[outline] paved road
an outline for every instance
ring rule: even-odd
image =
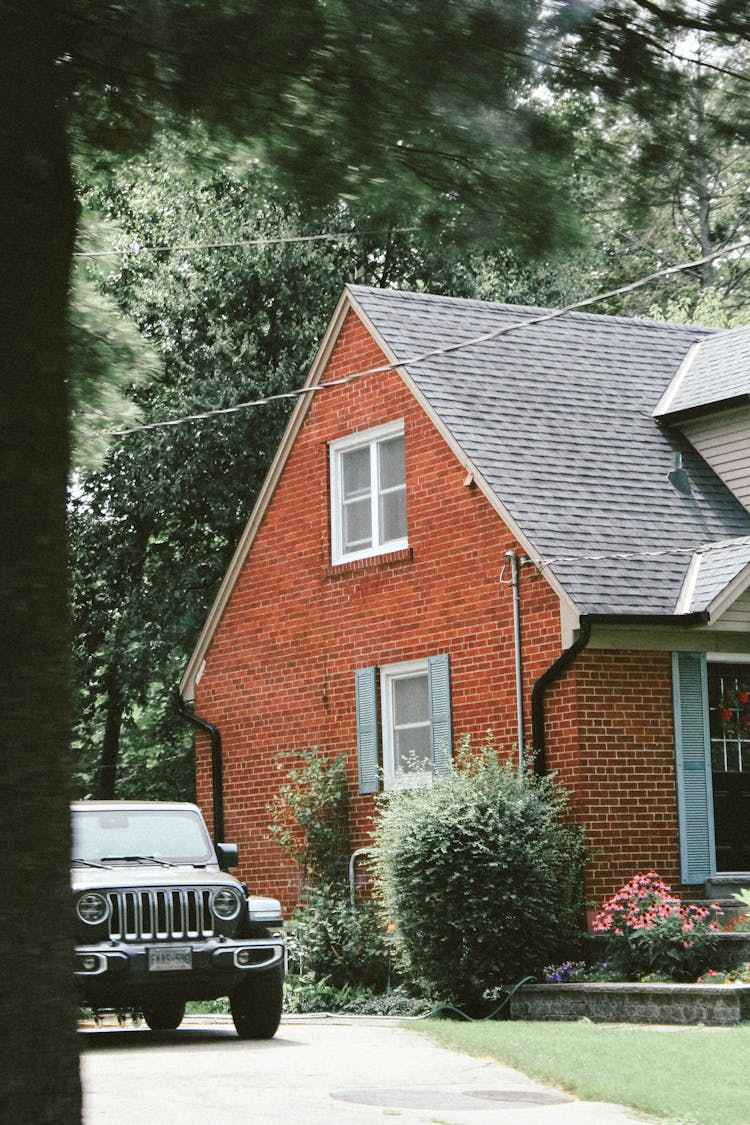
[[[178,1032],[155,1034],[143,1029],[110,1027],[82,1032],[82,1066],[85,1106],[84,1125],[299,1125],[385,1125],[396,1121],[401,1125],[565,1125],[602,1124],[644,1121],[643,1116],[619,1106],[577,1101],[510,1068],[443,1049],[416,1032],[402,1029],[389,1021],[305,1020],[286,1019],[274,1040],[261,1042],[241,1042],[227,1023],[186,1024]]]

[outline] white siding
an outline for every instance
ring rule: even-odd
[[[686,422],[680,427],[692,444],[750,512],[750,407],[744,406],[737,409]]]
[[[731,606],[730,605],[716,622],[712,622],[709,628],[724,631],[750,634],[750,590],[746,590]]]

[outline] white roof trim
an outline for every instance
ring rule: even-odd
[[[300,429],[313,398],[313,394],[302,394],[294,408],[243,533],[211,607],[179,685],[180,694],[187,701],[194,700],[195,686],[203,672],[206,654],[215,634],[279,479],[294,441]],[[337,305],[304,384],[305,389],[318,383],[327,363],[351,303],[349,296],[345,290]]]
[[[310,393],[301,395],[290,418],[253,509],[200,634],[179,685],[180,694],[187,702],[194,699],[196,684],[202,675],[205,659],[279,480],[292,447],[314,396]],[[394,371],[400,376],[463,467],[471,474],[485,497],[530,558],[538,558],[540,553],[518,525],[477,468],[424,397],[404,367],[394,367]],[[343,291],[311,367],[303,388],[310,388],[320,382],[348,312],[354,312],[386,356],[389,363],[397,364],[397,358],[360,306],[347,287]],[[544,577],[557,596],[574,615],[579,614],[576,606],[554,575],[545,570]]]
[[[707,609],[711,623],[719,619],[750,586],[750,563],[747,563],[708,605]]]
[[[703,554],[700,550],[692,555],[674,611],[675,615],[690,613],[699,571],[703,558]]]
[[[683,360],[677,372],[666,389],[652,413],[652,417],[656,418],[669,413],[673,402],[685,379],[696,357],[702,341],[697,339],[691,346]]]

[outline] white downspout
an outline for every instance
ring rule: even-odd
[[[511,583],[513,606],[514,652],[516,692],[518,753],[518,769],[519,777],[523,777],[524,771],[524,747],[525,743],[524,730],[521,646],[520,611],[518,572],[518,561],[514,551],[507,551],[505,557],[510,564],[511,572]]]

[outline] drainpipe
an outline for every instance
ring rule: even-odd
[[[544,698],[548,686],[566,671],[576,657],[587,645],[591,636],[591,621],[583,615],[580,620],[580,630],[577,638],[538,679],[534,685],[531,697],[532,729],[532,738],[534,754],[534,770],[537,775],[541,776],[547,773],[545,749],[545,719]]]
[[[221,736],[218,727],[205,721],[188,708],[178,690],[176,694],[178,711],[192,725],[209,735],[211,743],[212,791],[214,844],[224,841],[223,762]]]
[[[524,748],[525,744],[524,731],[521,647],[520,610],[518,572],[518,560],[514,551],[506,551],[505,559],[510,564],[513,611],[515,677],[516,689],[517,733],[518,757],[518,769],[519,777],[523,777],[524,767]]]

